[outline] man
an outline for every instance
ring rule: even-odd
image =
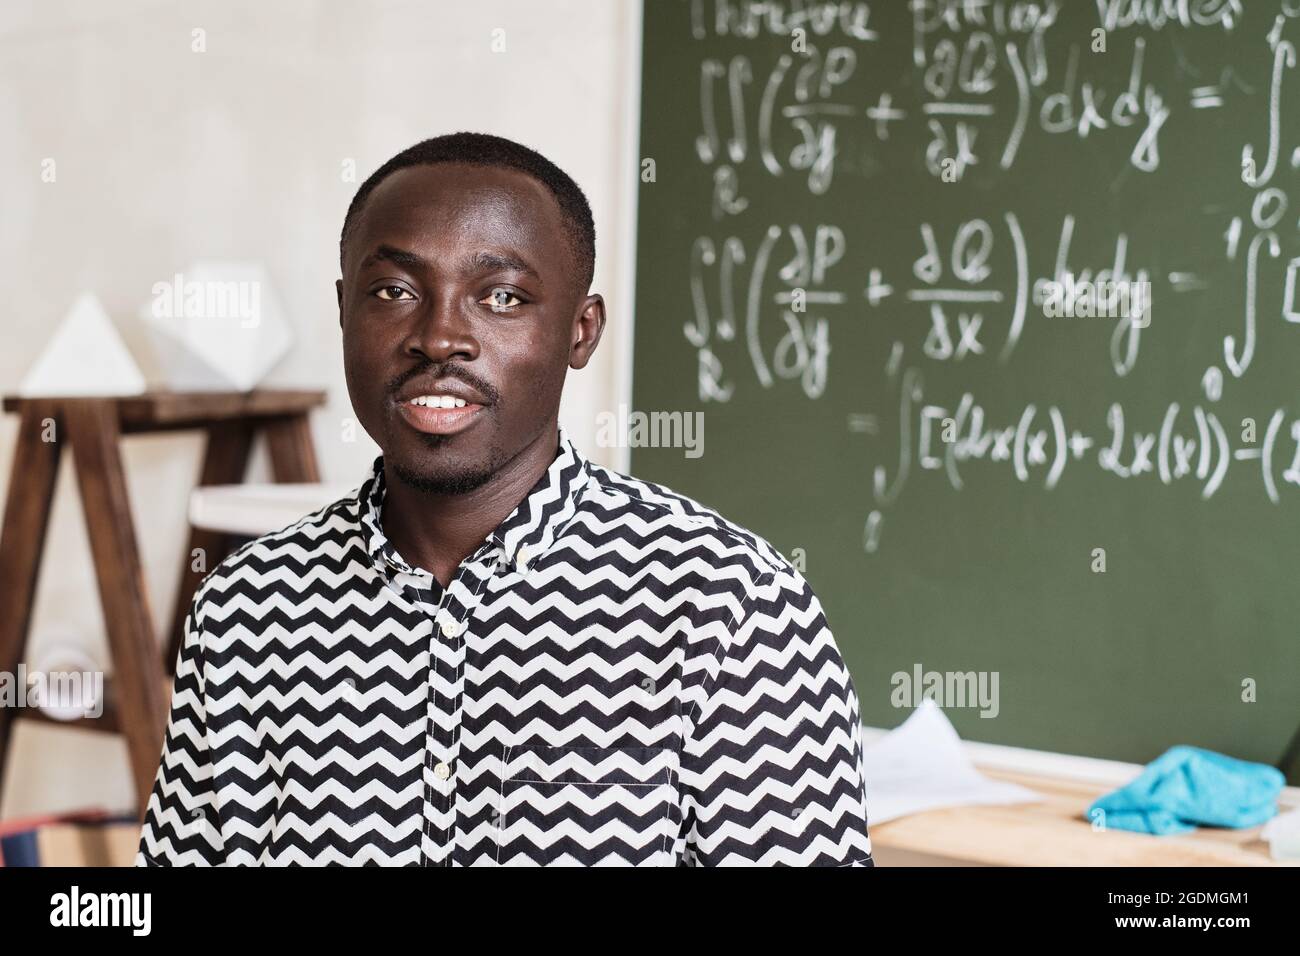
[[[687,498],[585,461],[557,422],[566,369],[586,366],[606,324],[603,298],[590,293],[595,251],[592,215],[580,187],[540,154],[497,136],[459,133],[422,142],[389,160],[360,187],[345,218],[337,289],[347,385],[357,418],[383,451],[357,493],[239,549],[203,580],[189,609],[160,770],[147,809],[137,864],[404,864],[871,865],[857,696],[817,600],[800,574],[766,542]]]

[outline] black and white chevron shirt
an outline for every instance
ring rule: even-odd
[[[203,579],[187,615],[160,767],[146,812],[136,864],[364,864],[449,866],[493,864],[788,865],[874,865],[867,828],[861,728],[855,690],[816,598],[806,581],[771,545],[690,499],[585,461],[561,428],[554,463],[516,510],[462,563],[449,587],[404,560],[382,533],[383,456],[356,493],[240,548]]]

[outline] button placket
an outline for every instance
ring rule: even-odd
[[[424,865],[449,866],[453,863],[458,825],[455,784],[463,715],[465,643],[468,621],[472,615],[483,586],[491,575],[480,572],[476,584],[467,584],[467,578],[481,563],[482,555],[476,554],[464,562],[432,612],[433,629],[430,638],[431,665],[425,763],[426,781],[425,832],[427,838],[424,855]],[[464,604],[458,599],[457,594],[464,594]]]
[[[446,817],[450,804],[452,766],[448,759],[448,728],[440,718],[442,714],[448,714],[448,722],[454,726],[458,716],[451,713],[449,697],[443,690],[443,684],[454,672],[454,663],[448,659],[450,649],[445,640],[441,639],[438,623],[441,618],[450,593],[450,587],[442,590],[431,616],[432,627],[429,642],[430,668],[425,756],[426,799],[424,829],[427,840],[424,855],[426,865],[443,865],[448,857],[447,835],[448,829]]]

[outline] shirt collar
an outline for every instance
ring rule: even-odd
[[[558,431],[558,446],[554,459],[530,492],[485,540],[475,553],[478,557],[499,546],[503,560],[514,563],[521,572],[550,548],[563,528],[575,514],[583,492],[590,479],[588,464],[561,425]],[[386,489],[383,454],[374,459],[370,473],[357,492],[362,537],[372,562],[382,573],[391,574],[393,569],[407,573],[417,573],[396,550],[384,532],[381,518]]]

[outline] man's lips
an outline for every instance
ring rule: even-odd
[[[398,404],[411,402],[420,399],[436,399],[446,404],[447,399],[466,404],[488,405],[492,401],[487,395],[465,382],[449,376],[435,379],[426,378],[409,381],[397,393],[395,397]]]
[[[493,400],[469,383],[458,378],[444,375],[435,378],[427,376],[410,380],[395,394],[394,403],[399,413],[415,430],[432,435],[452,435],[470,428],[482,415]]]
[[[478,418],[483,411],[485,406],[475,403],[466,403],[462,406],[449,408],[421,405],[408,401],[399,401],[396,405],[403,418],[415,429],[426,434],[445,435],[456,434],[470,427]]]

